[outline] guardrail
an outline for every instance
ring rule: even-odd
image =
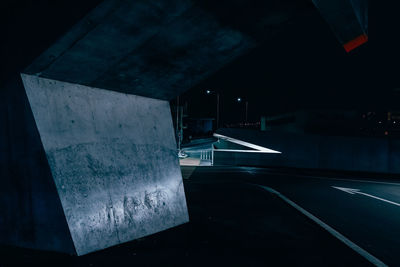
[[[213,151],[210,149],[206,150],[201,150],[200,153],[200,159],[203,160],[211,160],[209,161],[213,162]]]

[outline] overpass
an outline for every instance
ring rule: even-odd
[[[2,216],[0,242],[25,247],[74,253],[81,255],[148,235],[189,221],[181,174],[176,153],[176,147],[168,101],[194,86],[221,68],[265,41],[295,16],[314,7],[307,1],[286,1],[281,5],[269,0],[263,6],[257,0],[250,4],[246,1],[208,1],[176,0],[170,1],[106,0],[96,7],[34,61],[21,75],[30,108],[24,106],[21,124],[29,125],[31,130],[21,132],[20,140],[24,140],[23,147],[13,146],[9,152],[4,154],[3,161],[15,163],[10,168],[3,164],[1,186],[5,192],[0,201]],[[353,13],[353,6],[346,5],[338,10],[349,12],[354,30],[339,41],[345,44],[365,33],[359,22],[361,17]],[[344,14],[335,10],[334,17],[325,6],[320,12],[339,34],[345,23],[336,20]],[[6,129],[17,129],[24,126],[7,125],[8,118],[2,117]],[[13,142],[14,137],[6,137]]]

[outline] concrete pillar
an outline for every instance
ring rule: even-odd
[[[188,215],[176,148],[170,110],[168,101],[175,98],[256,45],[255,40],[244,33],[221,23],[216,17],[191,0],[154,1],[108,0],[98,5],[25,69],[22,76],[31,111],[26,102],[27,116],[19,116],[19,109],[12,106],[12,112],[7,112],[14,120],[7,118],[0,112],[0,122],[6,121],[4,129],[0,129],[0,157],[0,171],[5,177],[0,183],[6,193],[0,196],[0,242],[25,247],[76,253],[80,255],[125,242],[187,222]],[[16,99],[27,102],[21,84]],[[20,164],[15,166],[9,167],[9,162]]]
[[[84,254],[138,238],[181,224],[188,222],[188,214],[179,163],[176,154],[176,146],[169,105],[167,101],[126,94],[28,75],[22,75],[25,88],[48,162],[54,182],[54,201],[59,201],[58,210],[65,215],[52,223],[65,226],[63,230],[71,235],[70,244],[78,255]],[[39,242],[33,247],[49,249]],[[55,211],[43,210],[43,217]],[[56,250],[64,250],[63,245]],[[62,242],[67,242],[68,238],[64,238]]]

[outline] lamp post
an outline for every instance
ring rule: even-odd
[[[181,141],[182,129],[180,119],[180,113],[179,100],[180,100],[178,95],[177,98],[176,115],[176,134],[178,141],[177,139],[178,149],[178,154],[182,153],[181,152]]]
[[[208,90],[206,90],[206,94],[208,95],[215,94],[217,99],[216,110],[216,129],[218,129],[219,125],[219,105],[220,99],[219,101],[220,97],[219,92]]]
[[[248,102],[246,99],[245,104],[245,123],[247,123],[248,119]],[[237,97],[236,101],[239,103],[243,102],[243,98],[239,97]]]

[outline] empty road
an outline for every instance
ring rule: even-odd
[[[209,178],[214,177],[225,177],[265,188],[265,194],[272,194],[267,189],[275,190],[344,236],[358,246],[384,263],[390,266],[400,266],[400,180],[387,180],[384,176],[371,178],[358,176],[351,177],[348,173],[345,178],[340,174],[325,176],[318,174],[301,174],[293,170],[289,172],[281,170],[245,167],[204,167],[196,169],[197,175],[205,175]]]

